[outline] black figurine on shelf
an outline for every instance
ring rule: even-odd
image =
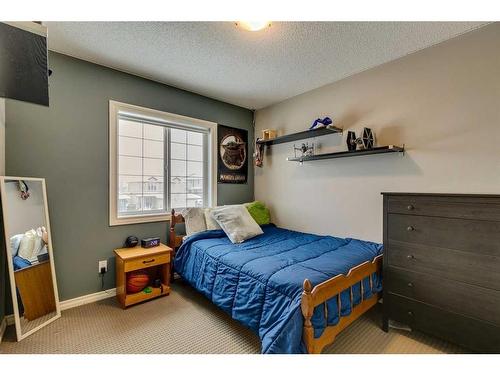
[[[348,131],[347,133],[347,137],[346,141],[347,145],[349,151],[355,151],[357,146],[356,140],[356,136],[354,131]]]
[[[357,139],[354,131],[348,131],[346,143],[349,151],[355,151],[358,144],[361,150],[365,149],[372,149],[375,145],[375,137],[373,131],[369,128],[363,128],[362,136]]]
[[[364,149],[370,149],[374,147],[375,143],[375,139],[373,131],[369,128],[364,127],[361,139],[361,145],[362,143]]]

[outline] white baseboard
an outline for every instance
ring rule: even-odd
[[[3,337],[4,334],[7,326],[7,319],[5,316],[0,323],[0,342],[2,341]]]
[[[65,310],[79,306],[95,302],[112,297],[116,296],[116,288],[106,290],[78,297],[60,302],[60,306],[61,310]]]
[[[107,290],[78,297],[60,302],[60,307],[62,311],[87,304],[95,302],[112,297],[116,296],[116,288],[112,288]],[[9,325],[13,325],[15,323],[14,314],[5,316],[3,321],[1,327]],[[0,338],[3,334],[3,332],[0,328]],[[5,327],[2,329],[5,330]]]

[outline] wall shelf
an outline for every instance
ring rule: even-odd
[[[400,147],[392,145],[376,147],[369,149],[350,151],[344,151],[331,153],[312,155],[314,156],[294,157],[290,157],[286,159],[289,161],[302,162],[318,160],[339,158],[348,157],[360,156],[367,155],[372,155],[390,153],[404,153],[404,146]]]
[[[258,140],[256,144],[261,144],[269,146],[277,144],[291,142],[299,140],[311,138],[325,135],[342,133],[342,129],[337,127],[329,126],[330,127],[325,127],[314,130],[308,130],[296,133],[286,135],[267,140]]]

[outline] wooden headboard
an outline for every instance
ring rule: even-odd
[[[169,236],[169,243],[168,245],[175,251],[182,244],[182,240],[184,236],[185,235],[180,235],[176,234],[175,229],[175,225],[179,223],[183,223],[185,220],[181,213],[176,212],[172,208],[171,215],[170,225]]]

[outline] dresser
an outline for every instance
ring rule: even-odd
[[[383,231],[384,253],[383,275],[384,281],[383,304],[383,327],[387,332],[389,319],[409,325],[412,329],[419,330],[481,353],[500,353],[500,195],[424,194],[418,193],[383,193]]]

